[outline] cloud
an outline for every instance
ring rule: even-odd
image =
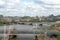
[[[4,8],[4,4],[7,7],[5,8],[6,10],[1,9],[0,12],[2,12],[1,10],[3,10],[6,13],[5,15],[11,15],[14,16],[14,15],[23,16],[23,15],[35,16],[38,15],[38,16],[42,16],[45,15],[45,16],[52,14],[56,15],[60,13],[60,0],[28,0],[28,1],[27,0],[5,0],[5,1],[2,1],[1,5],[3,5],[3,6],[0,6],[0,8],[2,8],[3,7]],[[5,2],[5,1],[7,1]],[[5,3],[7,3],[5,4]],[[56,14],[57,13],[57,14]]]
[[[0,0],[0,8],[5,8],[5,2],[6,1]]]
[[[5,8],[5,6],[4,5],[0,5],[0,8]]]
[[[36,15],[37,12],[45,8],[41,7],[33,2],[22,2],[18,3],[12,2],[11,4],[10,0],[7,4],[7,14],[9,11],[9,14],[12,14],[12,12],[16,13],[18,15],[19,12],[20,14],[19,15],[23,14],[23,15],[27,14],[28,15]],[[10,2],[10,3],[9,4],[9,2]],[[21,4],[20,5],[20,3],[21,3]]]
[[[38,16],[39,14],[40,13],[42,16],[44,14],[45,15],[49,14],[47,15],[51,14],[58,15],[60,14],[60,0],[35,0],[36,3],[40,5],[45,9],[41,10],[40,11],[39,13],[38,11]],[[41,13],[42,13],[43,14],[41,14]]]
[[[38,2],[43,2],[47,4],[60,4],[60,0],[35,0]]]
[[[4,15],[6,11],[6,0],[0,0],[0,14]]]
[[[60,0],[44,0],[46,1],[42,0],[35,0],[35,2],[40,3],[38,4],[42,3],[42,7],[48,8],[51,9],[55,9],[53,8],[57,9],[60,9]]]
[[[0,5],[4,5],[6,3],[2,0],[0,0]]]
[[[7,0],[7,4],[8,2],[15,3],[20,3],[20,0]]]

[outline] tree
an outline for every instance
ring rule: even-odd
[[[60,40],[60,33],[57,37],[57,40]]]
[[[3,23],[0,19],[0,25],[4,24]]]

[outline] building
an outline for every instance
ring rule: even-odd
[[[0,20],[3,22],[11,22],[13,20],[11,18],[5,17]]]

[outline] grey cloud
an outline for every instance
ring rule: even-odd
[[[5,8],[5,5],[0,5],[0,8]]]

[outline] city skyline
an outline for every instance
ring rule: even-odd
[[[60,0],[44,0],[46,1],[42,0],[0,0],[0,15],[9,16],[47,16],[52,14],[56,16],[56,15],[60,15]]]

